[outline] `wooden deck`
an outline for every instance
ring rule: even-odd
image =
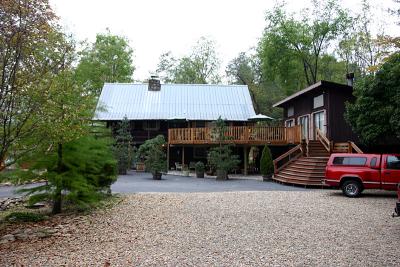
[[[228,126],[225,135],[230,138],[225,143],[230,143],[244,145],[261,145],[270,144],[275,145],[298,144],[301,142],[301,133],[300,126],[288,127],[272,127],[250,126]],[[213,137],[212,128],[172,128],[168,130],[168,141],[169,145],[205,145],[218,143],[215,137]]]

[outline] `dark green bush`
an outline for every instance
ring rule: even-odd
[[[273,159],[272,158],[271,152],[268,146],[266,144],[263,149],[260,164],[260,170],[262,175],[270,175],[274,173]]]
[[[36,213],[26,212],[13,212],[11,213],[5,217],[5,220],[9,222],[37,222],[45,220],[48,217],[45,215]]]

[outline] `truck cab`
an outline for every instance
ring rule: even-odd
[[[400,155],[396,154],[360,154],[339,153],[335,154],[331,154],[327,164],[325,175],[324,184],[341,188],[344,194],[349,197],[356,197],[360,195],[364,189],[372,189],[397,190],[397,184],[400,183]]]

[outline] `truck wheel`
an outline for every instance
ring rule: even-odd
[[[343,183],[342,188],[343,194],[348,197],[358,197],[361,193],[363,188],[362,187],[361,183],[355,180],[348,180]]]

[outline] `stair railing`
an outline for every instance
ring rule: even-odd
[[[300,144],[295,147],[291,149],[274,160],[273,159],[274,171],[275,175],[277,173],[283,168],[293,161],[300,157],[303,153],[303,149],[301,144]],[[285,159],[287,159],[288,160],[278,167],[278,163],[284,160]]]
[[[316,139],[320,141],[326,150],[330,153],[331,151],[331,142],[329,140],[322,131],[318,128],[316,128]]]
[[[350,154],[351,152],[352,154],[353,150],[360,154],[363,154],[363,152],[354,142],[350,141],[348,141],[349,145]]]

